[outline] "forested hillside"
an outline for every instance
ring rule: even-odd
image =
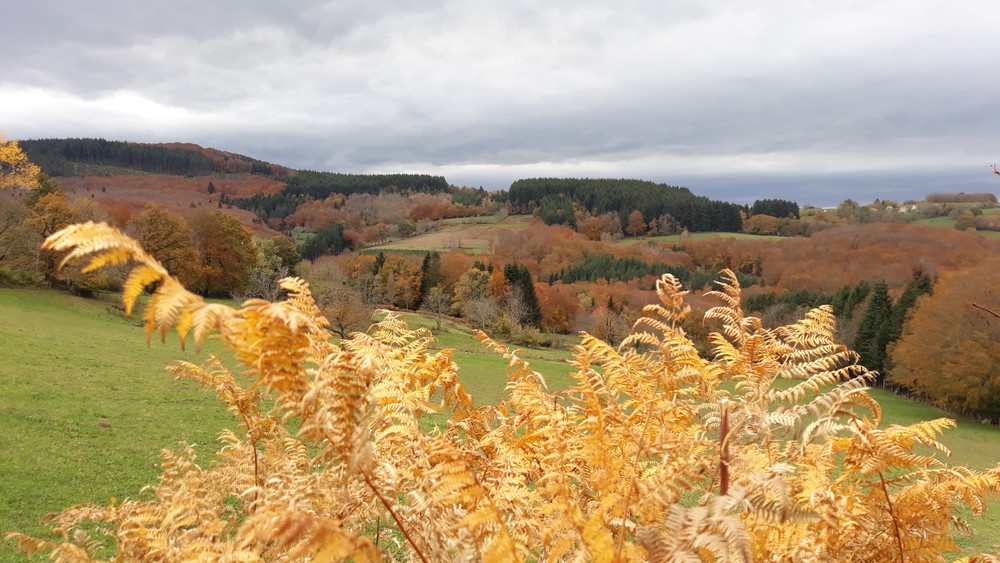
[[[645,221],[668,215],[690,231],[717,231],[736,232],[741,229],[742,223],[739,206],[694,195],[686,188],[640,180],[618,179],[570,179],[541,178],[516,180],[510,187],[509,200],[512,207],[521,212],[531,212],[538,208],[551,207],[566,220],[548,220],[543,216],[547,223],[571,223],[572,213],[566,214],[560,199],[578,205],[591,214],[617,213],[625,224],[631,212],[638,210]]]
[[[208,175],[213,173],[238,172],[277,176],[284,176],[290,171],[286,168],[241,155],[205,148],[192,144],[149,144],[86,138],[70,138],[66,139],[44,139],[20,141],[20,145],[31,161],[35,163],[49,176],[84,176],[88,175],[109,176],[123,174],[145,173],[190,176]]]
[[[444,177],[421,174],[354,174],[308,171],[301,171],[287,180],[287,187],[279,193],[271,194],[261,194],[233,200],[233,204],[239,208],[251,211],[263,220],[282,219],[295,213],[299,205],[309,201],[323,200],[334,194],[348,195],[362,193],[367,194],[415,192],[420,193],[442,193],[448,191],[449,185]]]

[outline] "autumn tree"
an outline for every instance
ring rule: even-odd
[[[636,209],[630,212],[627,218],[625,232],[631,236],[637,237],[645,234],[647,227],[642,212]]]
[[[629,328],[620,315],[611,309],[606,307],[598,307],[589,318],[590,324],[587,328],[587,332],[601,339],[613,344],[619,344],[628,333]]]
[[[282,236],[277,236],[266,240],[264,251],[278,260],[280,264],[290,272],[295,272],[296,268],[302,261],[302,257],[297,247],[294,242],[290,237]]]
[[[295,267],[301,261],[294,243],[288,237],[280,236],[267,239],[258,240],[255,245],[257,253],[255,264],[247,277],[247,282],[242,288],[231,293],[232,297],[238,301],[254,298],[273,301],[279,299],[283,294],[279,280],[295,273]]]
[[[601,240],[602,235],[606,233],[606,226],[605,221],[600,217],[592,216],[584,219],[578,222],[578,228],[579,232],[585,235],[589,239],[593,241]]]
[[[34,200],[27,222],[37,235],[45,237],[73,223],[89,221],[102,221],[108,218],[98,204],[89,199],[71,198],[61,190],[57,188]],[[64,288],[84,296],[92,296],[99,290],[107,287],[110,283],[109,270],[85,274],[78,268],[72,267],[62,270],[58,268],[59,258],[54,253],[42,250],[38,254],[37,267],[47,283]]]
[[[451,297],[444,288],[442,284],[433,286],[429,289],[424,297],[422,304],[424,308],[434,314],[435,326],[435,330],[441,331],[441,316],[450,314],[451,308]]]
[[[40,168],[31,162],[16,141],[8,140],[4,133],[0,130],[0,189],[9,188],[32,188],[38,185],[37,178],[40,172]]]
[[[330,324],[331,329],[342,338],[347,338],[352,332],[365,330],[371,322],[375,308],[364,300],[358,291],[344,281],[334,281],[319,282],[315,284],[315,294],[318,306]]]
[[[390,271],[394,279],[392,291],[386,290],[386,300],[396,308],[416,310],[420,301],[421,272],[413,256],[401,254],[396,254],[390,262]],[[384,273],[388,268],[383,268]]]
[[[344,338],[354,331],[364,330],[372,320],[375,307],[362,293],[364,289],[352,276],[362,273],[371,281],[370,266],[371,256],[362,255],[363,261],[345,260],[331,256],[323,256],[312,262],[305,262],[300,269],[304,278],[309,280],[318,306],[334,332]]]
[[[743,224],[743,232],[750,234],[763,235],[777,235],[781,226],[781,221],[777,218],[773,216],[764,214],[750,216]]]
[[[543,284],[537,284],[536,290],[543,315],[542,324],[545,330],[557,333],[567,334],[571,332],[581,311],[580,300],[575,293],[573,286],[558,283],[553,285]]]
[[[670,235],[678,233],[681,231],[682,227],[678,221],[673,216],[668,213],[664,213],[655,219],[656,224],[653,228],[653,222],[651,219],[650,226],[651,234],[658,235]]]
[[[30,225],[31,210],[24,202],[22,197],[13,197],[0,191],[0,284],[28,284],[40,281],[41,277],[36,258],[42,238]]]
[[[494,298],[488,296],[484,296],[475,299],[467,300],[463,303],[461,310],[461,316],[468,321],[471,325],[480,330],[492,330],[500,317],[501,311],[501,304]]]
[[[233,216],[219,211],[200,211],[191,218],[190,223],[200,262],[199,280],[195,287],[204,295],[227,296],[244,288],[250,273],[256,265],[257,253],[252,233]]]
[[[458,280],[454,287],[454,292],[452,300],[452,312],[460,314],[465,303],[485,297],[485,289],[489,279],[490,273],[482,269],[473,267],[465,271]]]
[[[31,224],[39,235],[46,237],[74,222],[77,214],[70,202],[70,198],[59,189],[39,197],[31,206],[32,212]]]
[[[956,217],[954,228],[959,231],[969,231],[967,230],[976,231],[976,221],[971,212],[965,212]]]
[[[889,376],[891,382],[901,386],[937,405],[958,412],[975,413],[995,421],[1000,418],[1000,349],[1000,319],[974,305],[981,305],[996,311],[1000,302],[1000,256],[994,255],[978,266],[942,276],[933,289],[933,293],[919,298],[903,328],[902,336],[891,350],[893,368]]]
[[[495,269],[491,274],[487,282],[485,291],[487,295],[500,301],[506,300],[511,297],[511,288],[505,272],[499,269]]]
[[[183,217],[174,212],[155,205],[149,205],[141,212],[132,217],[127,226],[127,232],[143,245],[143,247],[184,283],[193,286],[199,278],[200,264],[194,241],[194,233]]]
[[[933,280],[919,269],[914,274],[913,278],[906,286],[903,292],[893,305],[887,332],[887,339],[890,344],[898,340],[902,335],[904,323],[910,313],[918,298],[933,292]]]

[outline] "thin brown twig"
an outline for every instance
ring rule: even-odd
[[[987,307],[980,305],[976,303],[971,302],[968,303],[974,307],[984,311],[1000,319],[1000,313],[994,311]]]
[[[424,563],[428,563],[427,559],[408,532],[401,519],[393,509],[390,503],[386,500],[378,489],[371,480],[367,473],[362,473],[364,481],[379,499],[392,517],[400,531],[414,550],[419,558]]]
[[[881,472],[878,473],[880,480],[882,489],[885,495],[887,502],[889,514],[891,518],[898,547],[900,556],[900,562],[905,563],[905,554],[898,524],[894,511],[890,495],[884,478]]]

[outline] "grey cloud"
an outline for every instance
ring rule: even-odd
[[[0,49],[0,126],[17,137],[92,136],[152,141],[185,139],[299,167],[351,171],[391,170],[397,166],[449,172],[450,181],[502,186],[505,178],[532,173],[607,174],[691,181],[691,188],[742,197],[749,189],[823,192],[896,190],[895,186],[972,182],[995,149],[1000,77],[993,71],[1000,17],[988,1],[963,0],[944,5],[901,1],[828,3],[763,0],[759,2],[631,1],[620,3],[554,1],[541,4],[526,1],[260,2],[90,2],[78,5],[40,0],[18,4],[16,17],[0,22],[6,49]],[[918,176],[929,169],[948,173]]]

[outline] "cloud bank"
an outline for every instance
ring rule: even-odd
[[[455,184],[504,188],[517,178],[539,176],[633,177],[666,182],[733,202],[784,196],[805,203],[829,205],[846,198],[919,197],[930,191],[997,191],[986,166],[1000,159],[996,118],[1000,113],[1000,73],[991,70],[1000,47],[1000,11],[986,1],[928,2],[667,1],[583,2],[392,1],[380,2],[111,2],[68,3],[38,0],[19,4],[0,26],[5,45],[0,55],[0,126],[13,138],[96,137],[147,142],[190,141],[301,168],[355,172],[425,172],[442,174]]]

